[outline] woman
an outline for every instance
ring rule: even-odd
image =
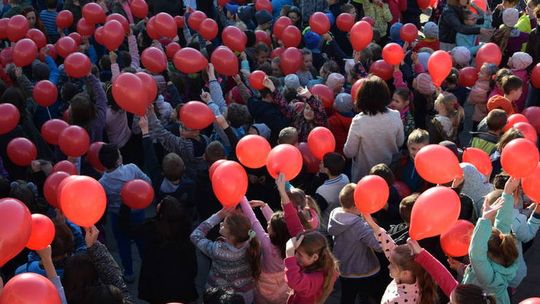
[[[28,6],[23,9],[22,14],[27,18],[28,22],[30,28],[34,28],[39,30],[43,33],[45,33],[46,32],[44,28],[33,7],[29,6]]]
[[[461,33],[466,35],[477,34],[489,35],[493,33],[493,29],[484,29],[477,25],[466,25],[462,23],[460,17],[469,4],[469,0],[448,0],[446,7],[443,10],[439,20],[439,37],[441,50],[450,51],[456,46],[456,33]]]
[[[354,96],[357,109],[361,112],[353,118],[352,122],[343,151],[345,156],[353,159],[352,174],[351,182],[357,182],[359,179],[368,174],[372,166],[380,163],[384,163],[388,165],[392,162],[393,156],[399,154],[399,148],[403,144],[404,138],[403,124],[399,112],[388,108],[391,101],[391,96],[390,91],[385,81],[376,76],[369,76],[362,87],[359,91],[357,96]]]

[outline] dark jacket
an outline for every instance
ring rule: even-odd
[[[248,109],[251,115],[256,123],[264,123],[270,128],[271,132],[271,142],[274,142],[277,138],[281,130],[286,127],[289,126],[289,122],[283,114],[281,113],[279,105],[276,102],[272,103],[266,102],[252,96],[247,103]],[[274,100],[281,98],[283,98],[277,89],[273,94]]]
[[[530,66],[531,69],[538,63],[540,62],[540,25],[536,25],[538,26],[530,32],[528,41],[526,49],[526,52],[531,55],[533,59],[533,63]]]
[[[472,26],[466,25],[462,23],[460,18],[463,10],[461,7],[451,5],[447,5],[444,9],[439,20],[439,38],[440,42],[455,44],[456,33],[460,33],[468,35],[471,34],[480,34],[480,26]]]

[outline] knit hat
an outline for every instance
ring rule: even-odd
[[[329,88],[333,90],[338,87],[341,86],[343,86],[345,82],[345,78],[342,74],[338,73],[331,73],[328,77],[326,83],[326,84]]]
[[[432,80],[431,76],[427,73],[420,73],[413,81],[413,86],[420,94],[425,95],[430,95],[434,94],[436,89],[432,82]]]
[[[44,79],[48,79],[50,74],[50,71],[48,65],[42,62],[35,60],[32,64],[32,74],[34,79],[38,79],[39,80]]]
[[[321,39],[321,37],[317,34],[311,31],[307,31],[304,35],[303,37],[305,46],[313,52],[316,53],[320,53],[319,46]]]
[[[423,27],[423,32],[425,37],[427,38],[438,39],[439,32],[439,28],[437,24],[433,22],[429,21],[431,22],[427,22]]]
[[[522,70],[527,68],[531,65],[533,61],[532,57],[528,53],[522,52],[515,52],[509,59],[508,65],[514,69],[518,70]]]
[[[336,111],[342,113],[347,113],[352,112],[353,108],[352,96],[350,94],[346,93],[341,93],[336,96],[333,106]]]
[[[286,88],[292,89],[296,89],[300,87],[301,86],[300,83],[298,76],[295,74],[290,74],[284,77],[284,84]]]
[[[231,12],[233,14],[237,14],[239,6],[238,5],[227,3],[224,7],[225,10]]]
[[[258,25],[264,24],[272,21],[272,17],[268,11],[266,10],[260,10],[255,14],[255,18],[257,22]]]
[[[457,46],[452,49],[451,53],[454,60],[456,64],[463,66],[468,65],[471,59],[471,55],[470,50],[463,46]]]
[[[271,130],[270,129],[266,124],[262,123],[256,123],[258,124],[253,124],[251,127],[257,130],[258,134],[263,137],[267,139],[269,139],[271,134]]]
[[[244,5],[239,7],[237,12],[239,19],[245,22],[247,21],[251,21],[253,19],[255,11],[253,6]]]
[[[493,110],[494,109],[501,109],[505,111],[507,115],[511,115],[515,113],[514,107],[511,101],[504,97],[504,96],[499,95],[495,95],[490,98],[489,98],[487,102],[487,106],[488,112]]]
[[[508,8],[504,10],[502,15],[503,23],[507,26],[513,28],[517,23],[519,19],[519,12],[517,9],[513,8]]]
[[[426,52],[420,52],[417,54],[418,60],[418,62],[423,66],[423,70],[426,71],[427,71],[428,61],[431,55],[430,53]]]

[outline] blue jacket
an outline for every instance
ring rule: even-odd
[[[99,180],[100,183],[103,187],[106,193],[107,199],[107,203],[108,211],[113,213],[118,214],[121,205],[121,201],[120,192],[124,184],[129,181],[135,179],[142,179],[151,184],[151,179],[145,174],[134,164],[128,164],[126,165],[121,165],[114,170],[110,172],[105,172]]]
[[[509,286],[513,288],[517,288],[522,281],[527,275],[527,266],[523,257],[523,252],[522,243],[528,242],[534,238],[540,226],[540,215],[534,212],[528,219],[525,215],[520,213],[518,209],[514,209],[513,214],[512,231],[518,241],[518,253],[519,251],[518,262],[519,266],[515,278],[510,282]]]

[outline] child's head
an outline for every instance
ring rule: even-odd
[[[509,58],[508,62],[508,66],[513,69],[518,70],[522,70],[526,69],[532,64],[533,60],[532,56],[527,53],[523,52],[516,52]]]
[[[279,132],[278,139],[278,144],[286,144],[297,145],[298,143],[298,132],[296,128],[292,127],[287,127],[283,129]]]
[[[524,138],[523,134],[518,130],[514,128],[511,128],[505,132],[500,138],[496,146],[498,151],[501,152],[508,143],[515,139],[520,138]]]
[[[490,63],[484,63],[480,69],[479,73],[478,74],[478,80],[489,81],[490,81],[492,76],[498,71],[498,66],[494,64]]]
[[[389,108],[400,111],[409,105],[410,101],[409,102],[410,91],[406,88],[398,88],[393,92],[391,103],[389,104]]]
[[[516,239],[513,234],[504,234],[499,230],[493,227],[491,236],[488,242],[488,257],[495,262],[505,267],[509,267],[517,260],[518,256],[518,252],[516,244]]]
[[[339,93],[336,97],[334,102],[333,107],[337,112],[343,114],[352,113],[354,107],[351,94],[345,93]]]
[[[519,77],[512,75],[508,76],[506,76],[502,78],[501,84],[505,97],[509,99],[511,101],[515,101],[519,99],[523,92],[523,82]]]
[[[322,166],[325,172],[323,172],[327,174],[331,177],[335,177],[341,174],[342,173],[345,166],[345,159],[340,153],[332,152],[324,155],[323,158],[322,162]]]
[[[119,166],[122,162],[122,157],[120,152],[118,148],[115,144],[103,144],[100,149],[98,154],[99,160],[104,167],[108,170],[112,170]]]
[[[354,192],[356,188],[356,184],[352,183],[349,183],[343,187],[339,194],[339,201],[342,208],[352,210],[350,209],[355,209],[354,194]]]
[[[415,90],[422,95],[428,96],[432,96],[436,91],[436,89],[433,83],[431,76],[427,73],[420,73],[415,79],[414,77],[413,83],[412,85]]]
[[[394,183],[395,178],[393,173],[390,168],[386,164],[382,163],[374,166],[373,166],[369,172],[369,175],[376,175],[382,177],[386,182],[389,187]]]
[[[257,123],[251,125],[248,130],[248,134],[257,135],[259,135],[263,137],[268,140],[269,138],[270,140],[271,133],[271,129],[264,123]]]
[[[167,240],[182,240],[188,242],[191,230],[189,213],[183,205],[175,198],[167,194],[158,205],[156,211],[157,225],[157,229],[161,237]]]
[[[409,224],[412,212],[412,207],[413,209],[414,204],[419,196],[419,193],[414,193],[408,196],[407,196],[401,200],[399,207],[399,212],[401,217],[405,223]]]
[[[287,241],[291,238],[285,220],[283,211],[278,211],[274,212],[269,222],[268,221],[267,229],[271,243],[278,248],[279,248],[281,257],[285,259],[285,253],[286,245]]]
[[[434,107],[438,114],[442,115],[443,116],[452,116],[456,115],[458,102],[457,98],[454,94],[446,92],[439,94],[435,101],[434,102]]]
[[[488,294],[481,288],[476,285],[470,284],[458,284],[455,288],[450,295],[450,303],[453,304],[496,304],[496,298],[492,295]]]
[[[431,22],[427,22],[423,27],[423,32],[426,38],[434,39],[438,39],[439,33],[439,28],[437,24],[433,22],[429,21]]]
[[[491,111],[487,115],[486,119],[488,130],[495,133],[499,134],[503,129],[507,122],[507,118],[508,116],[504,110],[499,109],[495,109]]]
[[[298,188],[291,188],[289,193],[288,191],[288,196],[291,202],[295,207],[297,211],[298,216],[304,228],[308,230],[315,228],[311,226],[310,220],[311,214],[310,209],[314,209],[318,213],[318,209],[316,203],[310,195],[306,195],[304,191]]]
[[[421,129],[414,129],[409,135],[407,139],[407,148],[410,156],[413,161],[415,157],[415,156],[418,152],[420,149],[429,144],[429,135],[428,131]]]
[[[249,124],[252,120],[251,116],[248,109],[246,105],[243,105],[235,103],[231,103],[228,107],[227,112],[227,119],[232,127],[237,128],[241,127],[241,126]]]
[[[164,176],[168,181],[173,182],[179,182],[183,175],[185,168],[184,163],[182,159],[178,154],[174,153],[168,153],[163,159],[162,164],[162,168]]]
[[[265,63],[269,60],[270,50],[267,45],[263,44],[257,44],[255,48],[255,57],[257,64],[257,66],[259,66]]]
[[[333,288],[334,276],[339,273],[338,264],[328,245],[326,237],[317,231],[307,231],[299,234],[297,237],[303,236],[303,240],[296,250],[295,255],[297,262],[305,272],[321,271],[324,275],[323,289],[317,303],[323,303],[331,292]]]
[[[226,154],[224,146],[218,141],[213,141],[208,144],[206,148],[203,156],[206,161],[210,164],[212,164],[216,161],[222,159],[226,159]]]
[[[494,189],[501,190],[503,190],[505,186],[506,183],[510,177],[507,173],[503,171],[495,176],[492,181],[492,182]]]
[[[342,13],[348,13],[352,15],[356,20],[356,11],[355,6],[349,3],[345,3],[347,4],[343,4],[340,9]]]
[[[303,63],[302,68],[305,72],[306,71],[310,70],[313,66],[313,59],[312,52],[308,49],[305,48],[301,50],[301,51],[303,55]]]
[[[71,124],[80,126],[84,128],[89,127],[90,123],[96,116],[96,111],[95,104],[91,100],[90,96],[85,93],[79,93],[73,97],[70,101],[70,120]]]
[[[503,14],[502,12],[502,17],[504,25],[510,28],[514,28],[518,21],[520,16],[519,17],[519,12],[516,8],[512,7],[510,8],[504,9]],[[514,2],[517,4],[518,0]]]
[[[56,9],[57,7],[57,0],[47,0],[46,4],[46,8],[49,9]]]

